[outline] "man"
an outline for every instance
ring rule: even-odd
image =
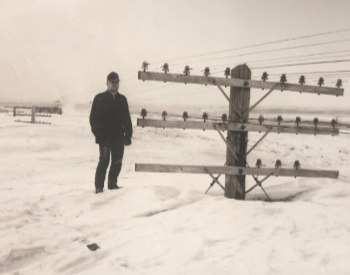
[[[96,138],[96,143],[99,144],[99,148],[100,154],[95,176],[95,190],[97,194],[103,192],[104,184],[106,173],[110,160],[110,154],[112,158],[108,176],[108,189],[116,189],[120,188],[117,184],[119,174],[121,170],[122,162],[124,151],[124,145],[127,146],[131,145],[132,129],[132,124],[126,97],[122,95],[118,92],[119,88],[119,77],[117,73],[111,72],[107,77],[107,91],[106,91],[95,96],[92,106],[90,117],[90,123],[92,132]]]

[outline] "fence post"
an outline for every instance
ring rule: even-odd
[[[32,106],[32,110],[31,123],[35,123],[35,106]]]
[[[250,88],[230,87],[230,97],[229,116],[228,121],[237,123],[242,122],[248,122],[249,112],[241,121],[240,116],[246,112],[249,108],[250,100]],[[239,161],[235,160],[228,146],[227,148],[226,153],[226,166],[246,167],[246,155],[248,139],[248,132],[241,132],[229,131],[227,141],[233,147],[237,149],[236,155],[237,155]],[[225,175],[225,196],[228,198],[232,198],[240,200],[245,200],[245,175],[233,176],[235,175]],[[248,66],[244,65],[236,66],[231,72],[231,78],[244,79],[251,80],[251,72]],[[238,110],[239,114],[236,114]]]

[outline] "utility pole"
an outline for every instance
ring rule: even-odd
[[[226,197],[241,200],[245,200],[245,195],[258,186],[263,190],[269,201],[271,201],[261,184],[271,176],[290,177],[331,178],[339,178],[339,171],[301,169],[300,162],[296,159],[292,168],[282,168],[282,160],[276,160],[275,167],[267,168],[262,168],[261,159],[257,159],[255,167],[249,167],[246,158],[269,133],[317,135],[339,135],[339,130],[333,127],[312,127],[300,125],[279,125],[249,123],[249,113],[269,95],[275,90],[324,95],[343,96],[345,91],[336,84],[337,88],[305,85],[304,76],[300,77],[299,84],[287,83],[284,73],[279,82],[268,82],[268,75],[265,71],[260,80],[251,80],[251,71],[245,64],[238,66],[231,70],[231,78],[228,78],[231,69],[226,69],[224,73],[226,77],[212,77],[207,74],[200,76],[189,75],[185,69],[184,74],[171,74],[165,71],[165,73],[138,71],[138,78],[143,81],[150,81],[169,82],[210,86],[216,86],[229,102],[229,113],[228,122],[190,121],[171,121],[147,119],[143,118],[137,120],[137,126],[142,127],[171,128],[181,129],[216,130],[226,145],[226,161],[225,166],[208,166],[157,164],[151,164],[135,163],[135,172],[175,173],[208,174],[213,180],[209,188],[216,183],[224,190]],[[250,107],[250,88],[262,90],[268,89],[269,91]],[[249,131],[264,133],[258,141],[247,150],[248,136]],[[254,176],[256,184],[246,191],[245,184],[246,175]],[[222,86],[230,86],[230,97],[223,91]],[[225,188],[218,180],[221,175],[225,175]],[[221,133],[227,131],[227,138]],[[258,176],[266,176],[259,181]],[[168,68],[168,63],[163,66]],[[215,178],[213,174],[219,174]]]
[[[244,116],[246,117],[240,117],[249,109],[250,101],[250,88],[232,87],[230,89],[229,116],[228,121],[234,123],[248,123],[249,113]],[[236,159],[233,155],[228,145],[227,147],[226,154],[226,166],[246,167],[246,157],[248,138],[248,132],[243,132],[229,131],[227,141],[231,148],[236,148]],[[232,198],[240,200],[245,200],[245,175],[235,175],[225,174],[225,196],[228,198]],[[251,80],[251,72],[247,65],[240,65],[231,70],[231,78]]]

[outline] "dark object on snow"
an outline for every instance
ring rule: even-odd
[[[300,77],[299,82],[301,85],[305,84],[305,76],[303,75],[301,76]]]
[[[257,161],[255,165],[257,168],[261,168],[262,164],[261,159],[257,159]]]
[[[300,163],[297,159],[294,163],[293,167],[296,169],[300,169]]]
[[[100,248],[96,243],[92,243],[94,244],[87,245],[87,246],[91,251],[95,251]]]
[[[301,121],[301,119],[298,115],[298,117],[296,117],[295,123],[297,124],[297,128],[298,127]]]

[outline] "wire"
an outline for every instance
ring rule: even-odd
[[[324,73],[350,73],[350,70],[337,70],[335,71],[319,71],[303,72],[292,72],[287,74],[290,75],[301,75],[305,74],[305,75],[309,74]],[[269,74],[269,76],[279,76],[282,74]]]
[[[192,56],[177,58],[171,59],[167,61],[174,61],[192,58],[200,57],[210,55],[227,52],[257,47],[267,45],[275,44],[285,42],[293,41],[308,38],[320,36],[337,33],[350,31],[350,28],[346,29],[344,29],[328,32],[314,34],[303,36],[296,37],[278,40],[272,41],[256,44],[245,46],[234,48],[218,51],[201,54]],[[163,62],[151,62],[154,64],[158,64]]]
[[[333,44],[337,43],[346,42],[350,41],[350,39],[346,39],[342,40],[339,40],[327,42],[323,42],[310,44],[304,45],[287,47],[274,49],[261,51],[254,52],[241,54],[229,56],[220,57],[220,58],[207,59],[205,60],[195,61],[194,64],[197,63],[212,61],[231,58],[236,57],[248,56],[256,54],[274,52],[288,50],[293,49],[311,47],[316,46]],[[183,62],[179,62],[181,63],[176,63],[173,65],[183,64]]]
[[[323,78],[332,79],[345,79],[350,77],[350,75],[335,75],[323,74],[321,75]],[[319,74],[315,75],[304,75],[306,81],[311,79],[317,79],[321,76]],[[291,79],[295,80],[300,78],[301,75],[287,75],[287,79],[289,80]],[[259,79],[259,77],[254,77],[251,79]],[[279,78],[280,76],[276,77],[274,78]]]
[[[325,77],[334,78],[338,78],[342,76],[344,77],[348,77],[350,76],[349,74],[347,75],[342,75],[336,74],[338,75],[332,74],[323,74],[320,76]],[[306,78],[310,79],[317,78],[319,77],[319,74],[312,74],[310,75],[306,75],[305,79]],[[294,75],[288,76],[290,75],[286,74],[288,78],[298,78],[301,76],[299,75]]]
[[[254,63],[258,63],[266,61],[280,60],[291,59],[301,57],[305,57],[314,56],[323,55],[340,53],[350,52],[350,50],[344,50],[346,51],[341,51],[333,52],[335,51],[329,52],[325,52],[313,54],[300,55],[292,56],[277,58],[267,59],[252,61],[248,61],[246,62],[251,64]]]
[[[272,68],[283,67],[294,66],[311,65],[321,64],[330,63],[348,62],[350,61],[350,59],[346,59],[344,60],[335,60],[329,61],[311,62],[301,63],[289,64],[275,65],[271,66],[255,67],[249,68],[252,69],[259,69]]]
[[[336,58],[340,58],[349,57],[350,55],[350,54],[342,54],[340,55],[322,56],[315,57],[301,58],[283,58],[286,60],[277,60],[267,61],[266,64],[263,64],[261,65],[270,65],[271,63],[273,64],[277,64],[285,61],[289,59],[292,59],[292,61],[301,61],[316,60],[323,59]],[[250,65],[253,63],[262,63],[260,62],[248,62],[246,63]],[[259,64],[258,65],[262,66]]]
[[[247,61],[245,62],[251,64],[258,63],[266,61],[268,62],[273,60],[277,60],[292,59],[298,57],[304,57],[320,55],[333,54],[337,53],[341,53],[350,52],[350,50],[345,50],[347,51],[341,51],[333,52],[335,51],[329,52],[325,52],[314,54],[299,55],[293,56],[282,57],[280,58],[264,59],[252,61]],[[227,63],[223,64],[217,65],[214,67],[226,66],[225,68],[227,67]],[[216,69],[215,67],[214,70]],[[220,70],[221,72],[221,69]]]

